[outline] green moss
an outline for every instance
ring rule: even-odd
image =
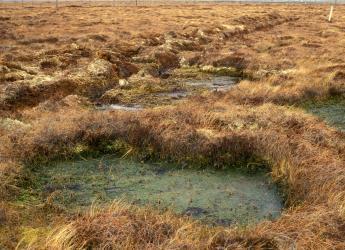
[[[73,147],[71,151],[72,151],[72,153],[77,155],[90,150],[88,146],[83,144],[78,144],[74,147]]]
[[[16,196],[15,204],[19,205],[23,205],[37,203],[38,200],[37,197],[31,190],[27,190],[23,189],[17,197]]]
[[[185,67],[179,68],[174,70],[173,75],[177,78],[188,78],[201,79],[206,77],[210,75],[223,76],[227,76],[240,77],[243,75],[241,70],[231,67],[215,67],[211,65],[205,65],[207,66],[196,67],[198,66],[190,67]]]
[[[178,68],[173,71],[173,77],[177,79],[180,78],[187,78],[200,79],[205,78],[206,75],[205,72],[202,72],[199,67],[180,67],[182,68]]]

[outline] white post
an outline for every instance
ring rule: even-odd
[[[331,22],[332,17],[333,13],[333,5],[331,5],[330,11],[328,19],[328,22]]]

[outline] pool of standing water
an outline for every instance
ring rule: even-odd
[[[80,210],[87,209],[92,203],[105,204],[120,199],[138,205],[149,205],[159,209],[169,209],[178,214],[187,215],[213,225],[245,225],[252,224],[265,219],[274,219],[280,215],[282,208],[282,201],[277,188],[271,181],[267,173],[261,171],[250,173],[240,169],[224,169],[226,170],[184,168],[166,163],[142,163],[132,160],[127,160],[109,156],[98,159],[62,162],[42,167],[37,176],[40,193],[43,200],[51,196],[54,203],[71,210]]]
[[[306,110],[314,115],[318,116],[324,120],[331,126],[333,126],[340,130],[344,131],[345,133],[345,100],[340,98],[335,98],[337,99],[333,99],[323,102],[319,102],[311,103],[304,106]]]
[[[158,101],[160,100],[164,102],[164,100],[170,103],[186,98],[196,92],[200,90],[217,91],[223,92],[228,90],[234,86],[238,82],[240,78],[238,77],[213,75],[200,79],[187,79],[179,80],[188,88],[184,90],[179,90],[168,92],[153,93],[152,96],[156,97]],[[138,111],[145,109],[142,105],[132,103],[130,104],[107,104],[101,105],[96,107],[96,109],[101,111],[108,110]]]
[[[241,78],[229,76],[213,76],[203,79],[190,79],[185,81],[185,84],[189,86],[196,87],[201,87],[206,88],[212,91],[226,91],[233,87],[239,80]]]

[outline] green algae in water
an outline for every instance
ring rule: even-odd
[[[243,225],[252,224],[265,219],[273,219],[280,215],[282,207],[282,201],[275,186],[269,180],[268,176],[263,171],[252,174],[246,173],[238,169],[217,170],[207,169],[202,170],[190,169],[183,169],[171,164],[159,163],[141,163],[134,161],[108,157],[103,159],[65,162],[43,167],[41,172],[37,174],[42,191],[42,199],[50,196],[54,197],[54,202],[67,208],[73,210],[87,209],[93,202],[102,203],[109,203],[115,199],[121,199],[139,205],[150,205],[159,209],[169,209],[179,214],[185,214],[201,220],[206,223],[226,225],[237,224]]]
[[[325,120],[328,124],[337,128],[343,131],[345,131],[345,99],[336,98],[327,101],[321,102],[317,102],[309,103],[305,105],[305,109],[309,112]]]

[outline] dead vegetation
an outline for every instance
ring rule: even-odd
[[[154,83],[162,79],[175,77],[173,69],[181,67],[202,66],[226,67],[233,70],[228,74],[243,75],[248,79],[228,94],[228,99],[234,99],[241,103],[250,103],[255,104],[269,102],[280,104],[291,104],[311,98],[325,98],[336,95],[343,95],[344,87],[342,83],[343,63],[340,51],[345,40],[337,38],[341,32],[337,24],[321,22],[323,6],[307,6],[306,13],[319,13],[306,22],[301,16],[299,6],[280,6],[265,8],[265,6],[246,7],[244,14],[239,16],[230,11],[223,10],[221,6],[213,6],[211,10],[187,6],[175,13],[173,7],[167,6],[163,8],[152,6],[150,10],[161,25],[152,29],[152,21],[145,17],[144,7],[136,9],[137,14],[148,21],[142,22],[120,15],[127,13],[128,7],[119,8],[119,19],[110,18],[111,9],[94,8],[94,12],[88,18],[88,23],[81,22],[83,15],[88,13],[88,9],[80,8],[80,19],[71,15],[71,8],[64,8],[57,13],[46,10],[28,17],[26,9],[9,8],[7,14],[2,21],[4,31],[13,35],[1,37],[4,45],[1,55],[2,66],[1,71],[2,87],[0,91],[1,109],[13,111],[21,107],[37,105],[41,100],[61,98],[70,94],[78,94],[89,98],[93,102],[111,101],[122,102],[115,97],[109,97],[109,93],[115,92],[120,80],[132,77],[141,77],[141,81]],[[188,13],[192,7],[196,17],[203,16],[208,22],[192,17]],[[43,35],[53,22],[55,29],[48,35]],[[139,97],[150,102],[150,92]],[[182,25],[178,26],[173,22],[181,19]],[[5,17],[11,18],[14,13],[18,18],[14,21]],[[133,98],[126,98],[132,101],[138,97],[134,92]],[[214,13],[223,14],[218,18],[214,18]],[[99,98],[108,91],[107,98]],[[138,27],[139,33],[130,27]],[[290,29],[292,24],[299,29]],[[343,23],[340,15],[337,20]],[[32,28],[23,29],[25,25]],[[233,5],[226,8],[237,8]]]
[[[171,71],[181,65],[190,66],[208,63],[218,67],[222,66],[231,67],[242,71],[244,67],[241,62],[245,57],[232,56],[218,59],[213,62],[208,62],[208,53],[228,42],[251,32],[267,29],[288,22],[296,20],[297,18],[273,12],[262,14],[256,14],[252,17],[244,16],[240,18],[231,14],[225,25],[219,20],[215,20],[209,24],[203,23],[196,24],[190,23],[188,15],[184,26],[172,30],[170,26],[165,26],[154,32],[146,34],[147,25],[151,22],[138,24],[145,32],[134,33],[134,31],[111,19],[107,22],[95,21],[102,17],[108,19],[111,12],[99,13],[90,17],[91,26],[87,25],[83,27],[84,31],[77,36],[75,34],[82,24],[78,18],[70,16],[69,7],[62,12],[54,13],[45,12],[41,15],[37,14],[40,22],[32,16],[25,16],[26,10],[15,9],[11,10],[20,19],[15,22],[5,22],[9,27],[5,31],[14,33],[13,37],[4,36],[2,40],[9,45],[3,52],[1,57],[3,66],[2,74],[5,84],[0,92],[1,110],[15,110],[24,106],[32,106],[48,98],[63,97],[69,94],[80,94],[88,97],[93,101],[99,102],[98,98],[106,91],[110,90],[118,85],[119,80],[140,74],[145,76],[144,82],[150,81],[150,78],[163,79],[171,77]],[[163,14],[173,23],[175,17],[170,14],[170,6],[162,9],[154,7],[152,11],[157,12],[158,17]],[[117,24],[117,30],[109,30],[99,33],[97,25]],[[55,31],[48,36],[41,36],[47,28],[48,24],[53,22],[56,27]],[[19,28],[17,24],[33,26],[41,30],[38,34],[36,28],[31,28],[27,30]],[[37,99],[34,103],[23,99],[21,93],[29,93],[29,99]],[[64,92],[57,91],[61,82],[68,82],[69,88],[61,86]],[[57,20],[63,16],[68,16],[62,21],[70,23],[63,25]],[[131,25],[138,22],[135,19],[128,21]],[[199,13],[206,14],[205,10],[201,8]],[[138,14],[145,15],[139,7]],[[126,14],[127,7],[120,9]],[[94,11],[101,11],[98,7]],[[17,35],[20,31],[21,39]]]
[[[0,8],[1,59],[0,74],[0,106],[2,114],[0,123],[0,247],[8,248],[57,249],[99,248],[106,249],[344,249],[345,211],[345,135],[302,110],[286,106],[316,99],[343,98],[345,93],[344,38],[344,16],[338,15],[331,24],[325,21],[326,6],[272,5],[212,5],[208,6],[170,6],[130,8],[118,7],[117,16],[113,19],[113,9],[100,7],[84,8],[61,8],[57,13],[48,8],[31,10],[9,6]],[[88,152],[106,153],[134,149],[132,153],[142,160],[157,158],[190,164],[211,166],[217,168],[240,162],[262,160],[269,162],[273,179],[284,187],[287,201],[285,213],[275,221],[265,221],[248,228],[222,227],[212,228],[173,214],[116,203],[112,206],[73,216],[53,206],[48,200],[43,204],[32,205],[25,197],[30,187],[30,168],[55,159],[68,159],[76,155],[76,147],[81,146]],[[226,93],[208,93],[194,96],[179,104],[136,112],[114,111],[97,111],[92,106],[97,103],[136,103],[162,105],[162,100],[152,98],[152,94],[184,88],[174,80],[186,77],[193,77],[210,70],[214,73],[236,74],[246,78]],[[120,141],[121,147],[113,145]]]

